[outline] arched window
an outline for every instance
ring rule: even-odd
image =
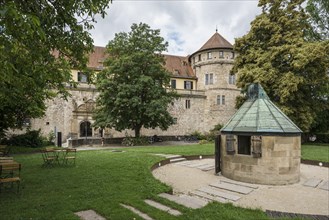
[[[80,137],[90,137],[92,136],[92,132],[91,123],[88,121],[83,121],[80,125]]]

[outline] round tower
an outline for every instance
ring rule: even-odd
[[[231,44],[216,31],[216,32],[200,49],[189,56],[189,61],[191,64],[197,78],[197,90],[204,90],[206,96],[204,116],[204,132],[208,131],[218,124],[225,124],[231,116],[235,113],[236,109],[234,108],[235,104],[235,98],[240,94],[240,90],[236,87],[235,82],[238,76],[230,75],[230,70],[232,69],[234,60],[236,55],[233,49],[233,45]]]

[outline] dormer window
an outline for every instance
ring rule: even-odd
[[[191,81],[184,81],[184,89],[188,89],[189,90],[193,89],[193,82]]]
[[[174,73],[175,75],[179,75],[179,70],[175,69],[174,68]]]
[[[209,52],[207,54],[207,59],[212,59],[212,54],[213,53]]]

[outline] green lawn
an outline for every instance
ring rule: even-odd
[[[119,205],[121,203],[129,204],[146,213],[156,220],[179,219],[267,219],[264,213],[258,210],[253,210],[238,208],[228,204],[212,203],[201,209],[193,210],[185,208],[157,196],[158,193],[169,191],[169,187],[155,179],[151,174],[150,167],[163,158],[147,154],[151,152],[171,153],[188,155],[193,154],[208,154],[213,152],[212,145],[194,146],[156,147],[148,147],[124,148],[125,152],[113,152],[109,150],[77,152],[77,166],[46,168],[41,167],[42,159],[40,154],[15,155],[15,159],[22,164],[22,181],[21,195],[6,191],[0,194],[0,219],[72,219],[79,219],[73,213],[77,211],[91,209],[108,219],[139,219],[139,217]],[[179,217],[175,217],[151,207],[142,201],[148,197],[173,207],[181,211],[183,215]]]
[[[264,213],[259,210],[244,209],[235,207],[229,204],[212,203],[201,209],[191,210],[156,196],[160,193],[169,191],[170,187],[153,178],[149,167],[163,158],[149,154],[152,153],[165,153],[186,155],[213,154],[215,149],[212,143],[207,145],[172,146],[158,147],[138,147],[122,148],[125,152],[114,152],[110,150],[88,151],[78,151],[76,166],[45,168],[41,168],[42,160],[41,154],[28,154],[14,155],[15,160],[22,164],[22,174],[21,195],[6,191],[0,194],[0,219],[79,219],[73,213],[77,211],[91,209],[108,219],[141,219],[118,204],[122,203],[132,205],[157,220],[178,219],[217,219],[268,219]],[[175,217],[151,207],[142,201],[148,198],[159,201],[181,211],[183,215],[179,217]],[[322,146],[303,146],[303,157],[316,149],[322,149]],[[326,146],[314,159],[318,159],[328,153]]]
[[[324,162],[329,162],[329,144],[325,145],[326,144],[320,145],[311,144],[313,145],[304,144],[306,145],[302,145],[302,150],[301,155],[302,153],[302,159],[313,160]]]

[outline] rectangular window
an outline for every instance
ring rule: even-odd
[[[251,137],[249,136],[238,136],[238,154],[251,155]]]
[[[198,57],[198,61],[201,61],[201,54],[199,54]]]
[[[176,89],[176,80],[171,80],[171,88]]]
[[[185,105],[186,109],[190,109],[191,104],[190,101],[191,100],[186,100]]]
[[[184,81],[184,89],[193,89],[193,82],[191,81]]]
[[[216,100],[217,105],[225,105],[225,95],[217,95],[217,102]]]
[[[231,75],[230,73],[229,78],[229,84],[233,84],[234,85],[236,80],[235,77],[235,75]]]
[[[193,57],[193,63],[195,63],[195,57]]]
[[[217,105],[220,105],[221,97],[220,95],[217,95],[217,102],[216,100]]]
[[[88,82],[88,78],[87,74],[86,74],[82,72],[78,72],[78,82],[87,83]]]
[[[212,59],[212,54],[213,53],[209,52],[207,54],[207,59]]]
[[[209,84],[213,84],[213,73],[210,73],[209,76]]]
[[[209,73],[205,74],[205,85],[213,84],[213,74],[212,73],[208,74]]]
[[[177,124],[177,118],[173,118],[173,124]]]
[[[234,59],[235,57],[235,53],[233,51],[231,54],[231,59]]]
[[[219,51],[219,58],[223,58],[224,56],[224,52],[223,51]]]

